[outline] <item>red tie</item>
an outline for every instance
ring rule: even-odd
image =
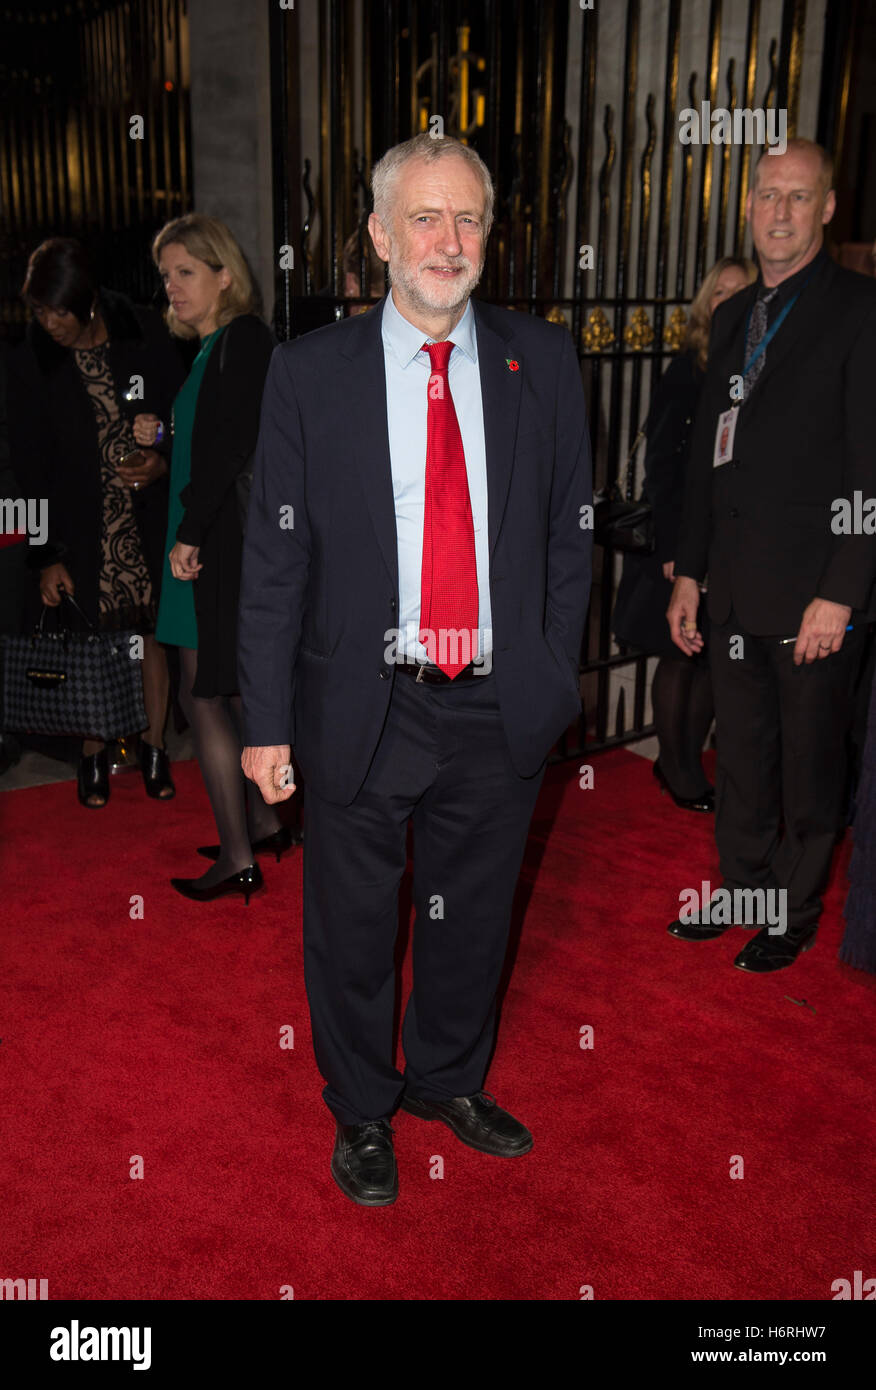
[[[432,369],[428,386],[427,441],[423,551],[421,584],[420,639],[432,662],[453,679],[475,657],[479,607],[473,523],[462,438],[449,386],[448,365],[454,343],[446,341],[423,346],[430,356]]]

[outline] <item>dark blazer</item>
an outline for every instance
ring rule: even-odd
[[[30,546],[30,564],[41,569],[62,560],[74,581],[76,602],[97,622],[101,557],[102,500],[97,425],[91,401],[69,350],[60,346],[34,321],[30,323],[24,340],[8,361],[8,406],[11,461],[23,495],[48,499],[49,541],[44,547]],[[137,307],[122,295],[101,288],[99,299],[109,338],[109,359],[118,399],[129,390],[133,374],[143,377],[144,396],[130,412],[156,413],[167,425],[167,438],[158,451],[168,452],[172,401],[184,378],[183,362],[158,313]],[[167,522],[168,478],[164,476],[131,496],[144,557],[152,580],[155,597],[159,596]]]
[[[655,534],[655,552],[651,555],[625,554],[612,627],[619,642],[656,655],[675,655],[666,615],[673,585],[663,577],[662,564],[675,558],[684,500],[684,484],[696,411],[704,376],[693,351],[686,351],[673,358],[660,381],[644,428],[647,438],[643,492],[652,505]]]
[[[871,535],[835,536],[831,503],[860,490],[866,498],[876,496],[876,281],[838,266],[822,253],[810,280],[767,350],[765,366],[747,401],[740,408],[731,463],[713,469],[713,452],[718,414],[729,407],[730,376],[742,371],[746,317],[756,295],[757,284],[720,304],[713,318],[706,380],[695,423],[681,536],[676,555],[676,573],[702,580],[708,572],[708,612],[714,622],[726,622],[732,608],[741,625],[754,635],[795,635],[806,607],[817,596],[864,612],[869,608],[876,567],[876,545]]]
[[[200,548],[199,560],[203,567],[193,585],[198,631],[198,665],[193,694],[206,698],[237,693],[237,625],[242,547],[242,529],[235,481],[255,452],[265,377],[276,340],[261,318],[248,314],[232,319],[211,351],[198,394],[191,446],[191,480],[180,496],[186,511],[176,532],[177,540]]]
[[[339,804],[350,804],[364,780],[387,714],[393,674],[387,651],[398,622],[397,540],[388,433],[381,306],[278,347],[268,374],[245,545],[240,611],[239,659],[247,744],[294,745],[294,759],[317,794]],[[581,510],[592,502],[590,446],[579,366],[569,333],[537,318],[474,302],[485,429],[494,676],[511,757],[520,776],[535,775],[556,739],[580,711],[579,656],[591,577],[592,533]],[[283,506],[293,506],[292,530],[279,525]]]

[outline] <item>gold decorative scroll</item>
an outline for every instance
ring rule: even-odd
[[[645,309],[640,307],[632,312],[631,319],[624,332],[624,341],[634,351],[641,351],[653,343],[655,334]]]
[[[670,319],[663,332],[663,342],[671,351],[676,352],[680,350],[683,344],[687,325],[687,317],[682,307],[676,307],[672,313]]]
[[[586,350],[594,352],[601,352],[608,348],[615,340],[615,336],[603,310],[597,306],[590,311],[586,327],[583,335],[583,339]]]

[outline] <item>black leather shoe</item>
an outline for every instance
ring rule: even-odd
[[[702,924],[695,922],[683,922],[678,918],[667,927],[668,933],[679,939],[689,941],[702,941],[714,939],[730,929],[733,924]]]
[[[226,878],[211,886],[200,887],[197,880],[174,878],[170,880],[172,886],[182,895],[195,901],[206,902],[212,901],[220,896],[231,893],[243,893],[247,906],[251,895],[263,887],[264,883],[260,867],[254,862],[241,871]]]
[[[89,809],[101,809],[107,804],[110,793],[108,753],[105,747],[97,753],[80,758],[77,777],[77,792],[80,803]],[[100,800],[90,801],[91,797],[100,798]]]
[[[661,787],[661,792],[668,792],[677,806],[683,809],[699,812],[715,812],[714,788],[709,787],[697,797],[691,798],[681,798],[672,790],[658,761],[653,764],[653,774]]]
[[[473,1095],[440,1101],[420,1099],[407,1093],[402,1096],[401,1107],[406,1112],[430,1121],[437,1120],[443,1122],[467,1145],[481,1152],[510,1157],[525,1154],[533,1147],[533,1138],[530,1132],[511,1115],[500,1107],[489,1093],[480,1092]]]
[[[362,1206],[382,1206],[394,1203],[398,1195],[398,1175],[392,1137],[394,1132],[388,1120],[380,1119],[360,1124],[348,1125],[337,1124],[335,1145],[331,1161],[331,1173],[338,1186],[353,1201]]]
[[[750,973],[771,973],[790,966],[800,954],[806,951],[814,944],[818,924],[793,931],[789,930],[782,934],[771,935],[769,928],[765,927],[742,949],[733,962],[737,968]]]
[[[139,760],[146,792],[148,796],[154,799],[169,800],[175,796],[175,787],[171,778],[169,760],[165,749],[160,749],[142,739],[140,739]]]
[[[278,862],[283,852],[302,843],[302,837],[300,831],[296,833],[291,827],[281,826],[277,831],[253,843],[251,847],[254,853],[274,853]],[[220,845],[200,846],[196,853],[214,861],[219,858],[220,850]]]

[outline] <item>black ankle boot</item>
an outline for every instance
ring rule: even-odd
[[[147,795],[154,799],[169,800],[175,795],[175,787],[170,775],[170,767],[166,750],[157,748],[141,738],[139,756],[141,770]]]
[[[101,809],[107,804],[110,792],[108,756],[105,747],[97,753],[80,758],[77,779],[77,790],[80,803],[88,809]],[[103,799],[97,804],[88,800],[94,795]]]

